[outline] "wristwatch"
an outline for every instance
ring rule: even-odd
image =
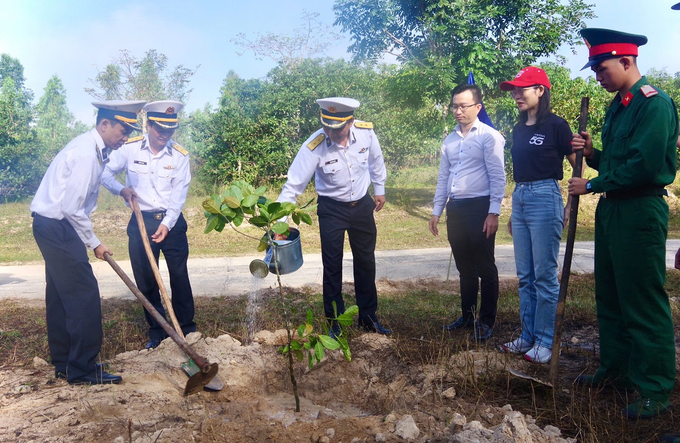
[[[590,181],[588,181],[585,186],[585,187],[587,191],[591,191],[592,193],[592,185]]]

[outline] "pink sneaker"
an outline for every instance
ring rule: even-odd
[[[533,348],[533,343],[526,341],[521,337],[512,341],[501,346],[501,348],[504,352],[513,353],[524,353],[528,351]]]

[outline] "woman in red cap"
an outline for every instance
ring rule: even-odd
[[[513,129],[512,159],[514,180],[516,184],[512,200],[512,215],[508,227],[513,238],[516,266],[519,282],[520,313],[522,325],[521,335],[501,348],[506,352],[523,353],[526,360],[541,363],[549,363],[553,343],[555,314],[559,295],[558,266],[559,245],[564,224],[564,202],[558,181],[563,178],[563,160],[566,155],[572,164],[575,158],[571,144],[572,132],[567,122],[550,111],[550,82],[545,71],[536,67],[530,66],[521,70],[513,80],[501,83],[500,89],[510,92],[520,111],[519,121]]]

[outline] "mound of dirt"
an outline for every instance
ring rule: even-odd
[[[32,368],[0,369],[0,441],[39,442],[97,441],[123,443],[214,441],[237,442],[395,442],[400,441],[427,442],[531,442],[550,443],[567,442],[554,427],[539,428],[530,417],[512,410],[510,405],[500,408],[470,403],[456,397],[455,388],[461,374],[476,376],[508,364],[508,359],[494,351],[466,351],[451,357],[447,363],[435,366],[406,365],[399,359],[394,340],[375,334],[365,334],[351,340],[353,360],[346,362],[340,353],[329,352],[321,363],[309,369],[305,361],[295,368],[301,402],[299,413],[294,412],[295,405],[286,361],[277,351],[282,332],[260,332],[251,346],[245,346],[227,334],[214,339],[191,333],[186,339],[201,356],[219,364],[219,376],[225,388],[218,392],[203,391],[189,396],[182,396],[187,377],[180,366],[188,357],[168,338],[157,349],[125,352],[109,362],[110,371],[124,376],[122,385],[72,386],[63,380],[54,378],[53,367],[37,358]]]

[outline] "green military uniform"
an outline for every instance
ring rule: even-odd
[[[663,187],[673,182],[676,172],[676,142],[678,138],[678,114],[674,103],[668,95],[648,85],[643,76],[623,99],[617,93],[607,112],[602,133],[602,151],[597,151],[588,164],[599,171],[599,176],[590,181],[590,190],[604,194],[598,203],[595,219],[595,271],[597,312],[600,334],[600,367],[595,379],[617,378],[624,383],[636,386],[641,396],[658,401],[667,401],[675,382],[675,353],[673,325],[668,296],[664,288],[666,272],[666,241],[669,212]]]

